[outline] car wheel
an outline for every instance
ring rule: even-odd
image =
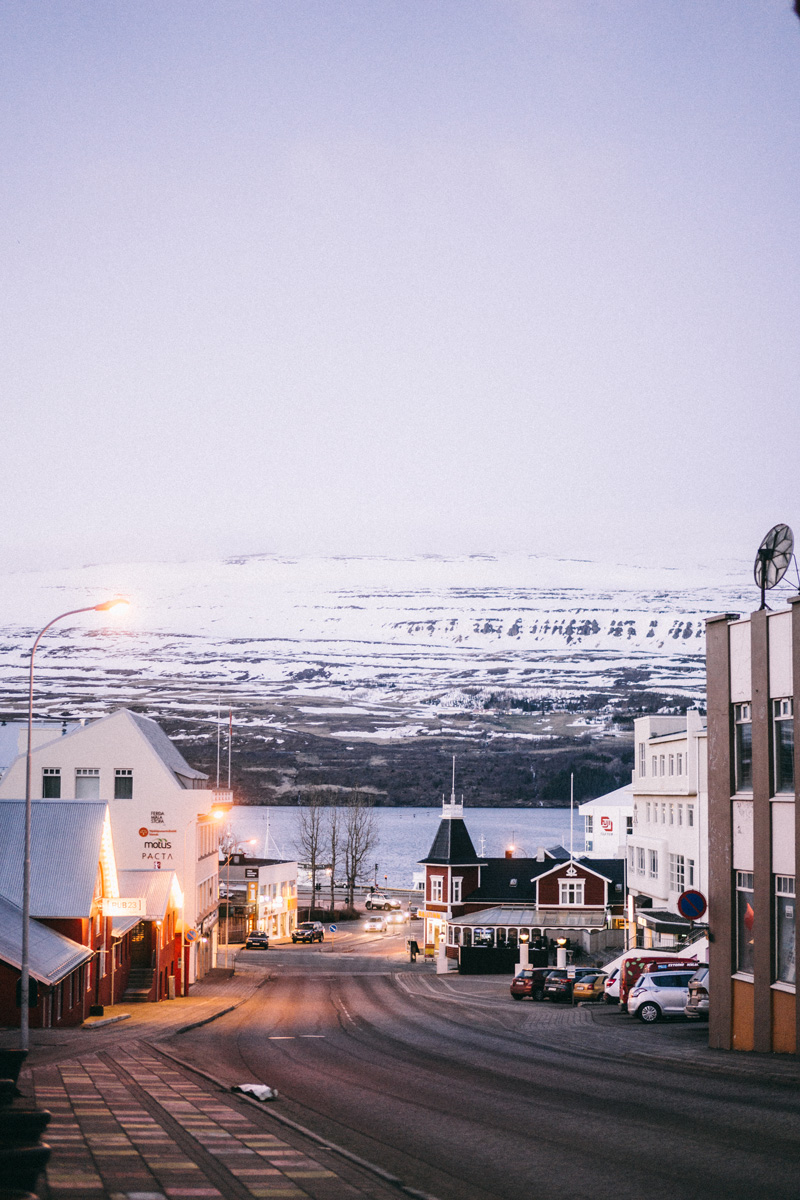
[[[655,1023],[660,1019],[661,1011],[658,1005],[652,1002],[645,1002],[638,1008],[637,1015],[640,1020],[646,1023]]]
[[[387,903],[382,907],[384,907],[384,911],[390,911],[391,907],[391,905]]]
[[[605,994],[603,998],[606,1005],[611,1006],[618,1002],[611,996]]]
[[[512,993],[512,997],[511,995],[512,1000],[516,1001],[520,1001],[524,998],[523,997],[522,995]]]
[[[324,934],[320,934],[318,941],[322,942],[324,941]]]
[[[371,910],[372,906],[371,902],[367,901],[365,905],[366,910]]]
[[[540,1002],[544,1000],[544,992],[541,987],[533,990],[531,994],[531,998],[535,1001]]]

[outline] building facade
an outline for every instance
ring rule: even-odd
[[[707,621],[710,968],[710,1046],[718,1048],[796,1053],[799,1015],[796,1003],[796,867],[800,830],[795,819],[798,769],[794,720],[794,697],[800,687],[800,596],[796,596],[783,611],[758,610],[745,619],[727,613]]]
[[[117,865],[126,870],[175,870],[185,902],[179,929],[189,935],[183,938],[186,982],[200,978],[213,965],[217,937],[219,820],[230,805],[230,793],[209,788],[207,776],[191,767],[156,722],[125,709],[95,721],[54,729],[52,738],[34,742],[32,758],[32,795],[36,800],[106,800],[109,806]],[[0,779],[0,799],[25,797],[25,753],[21,753],[6,769]]]
[[[578,811],[584,823],[584,857],[605,859],[625,856],[627,838],[633,831],[633,806],[632,783],[595,799],[580,803]]]
[[[685,716],[654,715],[634,721],[635,763],[632,787],[633,809],[633,828],[627,842],[628,893],[632,896],[637,945],[668,949],[682,943],[690,934],[690,923],[679,914],[677,903],[682,892],[693,888],[708,898],[708,805],[706,723],[698,709],[689,709]]]

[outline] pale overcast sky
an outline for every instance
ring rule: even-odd
[[[3,473],[2,555],[10,567],[244,553],[397,553],[514,550],[645,561],[708,558],[708,546],[749,557],[770,524],[800,521],[793,470],[799,431],[800,24],[788,0],[315,0],[108,2],[0,0]]]

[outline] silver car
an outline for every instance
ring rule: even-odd
[[[637,1015],[644,1023],[653,1023],[665,1016],[683,1016],[689,993],[688,984],[696,970],[696,965],[686,969],[671,969],[667,971],[654,973],[646,972],[640,976],[628,997],[627,1010],[630,1015]]]

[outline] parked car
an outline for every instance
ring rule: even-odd
[[[696,963],[688,967],[680,969],[673,967],[663,970],[652,970],[648,967],[640,976],[629,994],[627,1002],[628,1014],[638,1016],[644,1023],[655,1023],[665,1016],[683,1016],[689,993],[688,983],[696,971]],[[663,964],[651,964],[651,966],[660,966]]]
[[[269,949],[269,937],[267,933],[262,931],[254,930],[246,936],[245,949]]]
[[[372,915],[366,919],[364,926],[365,932],[379,932],[383,933],[387,931],[388,925],[387,918],[379,915]]]
[[[415,903],[411,903],[408,910],[410,919],[417,919],[421,917],[423,911],[423,907]]]
[[[691,977],[688,984],[688,998],[684,1010],[686,1017],[708,1021],[709,1015],[709,985],[708,981],[709,969],[708,964],[702,964]]]
[[[512,981],[510,988],[512,999],[521,1000],[527,997],[535,1001],[542,1001],[544,997],[544,983],[553,968],[549,966],[545,967],[531,967],[523,968],[520,972]]]
[[[572,1001],[573,983],[588,974],[596,974],[596,968],[563,968],[559,969],[551,969],[544,983],[544,999]],[[573,978],[568,973],[569,971],[574,971]]]
[[[618,1004],[619,1000],[621,977],[621,970],[620,966],[615,966],[606,977],[604,987],[604,997],[605,1003],[609,1005]]]
[[[575,981],[573,988],[573,1001],[595,1001],[604,999],[606,975],[602,971],[595,974],[588,974]]]
[[[317,921],[307,921],[299,924],[296,929],[291,933],[292,943],[300,942],[311,943],[315,941],[323,942],[324,938],[324,929],[322,924]]]
[[[620,1004],[625,1005],[629,994],[636,982],[644,971],[653,969],[660,970],[687,967],[691,967],[694,971],[698,966],[696,958],[689,959],[676,957],[668,953],[643,950],[637,950],[626,954],[621,964],[621,979],[619,996]]]
[[[388,897],[382,893],[373,892],[368,897],[365,904],[366,910],[377,909],[381,909],[385,911],[402,908],[400,899]]]

